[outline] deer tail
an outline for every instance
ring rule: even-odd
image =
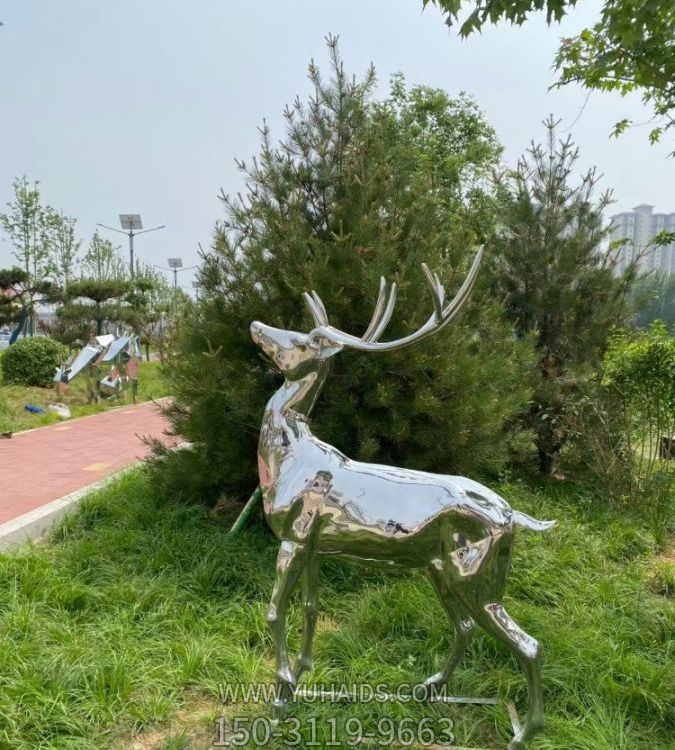
[[[542,521],[534,518],[524,513],[513,510],[512,521],[515,525],[520,526],[529,530],[540,532],[546,532],[555,525],[556,525],[557,521]]]

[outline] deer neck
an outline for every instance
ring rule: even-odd
[[[266,405],[259,441],[258,457],[260,480],[264,491],[273,487],[276,482],[282,462],[293,452],[293,449],[301,440],[312,437],[307,418],[316,401],[327,374],[326,366],[322,365],[321,369],[312,372],[301,379],[291,381],[287,379]]]
[[[307,424],[307,419],[317,399],[326,378],[326,370],[325,366],[320,369],[309,373],[303,378],[296,380],[285,380],[284,383],[268,402],[265,412],[265,421],[280,427],[285,425],[289,426],[294,434],[288,438],[295,437],[296,425]]]

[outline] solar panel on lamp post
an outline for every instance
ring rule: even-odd
[[[168,258],[168,266],[173,270],[174,278],[174,292],[177,288],[177,276],[179,269],[181,269],[183,265],[181,258]]]
[[[166,227],[163,225],[143,230],[141,216],[138,214],[119,214],[120,225],[123,229],[119,229],[97,222],[97,226],[113,231],[127,235],[129,240],[130,276],[134,278],[134,247],[133,240],[136,235],[159,230]]]

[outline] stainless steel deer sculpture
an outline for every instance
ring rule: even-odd
[[[370,325],[360,339],[330,326],[323,302],[316,293],[304,294],[316,326],[309,334],[283,330],[252,322],[251,336],[282,372],[286,381],[266,405],[259,441],[258,463],[266,520],[281,543],[268,618],[276,650],[279,696],[272,711],[281,716],[301,674],[312,667],[312,642],[317,612],[317,587],[320,555],[328,555],[392,567],[421,568],[426,572],[456,633],[455,647],[444,669],[426,680],[427,686],[446,684],[470,642],[474,628],[478,624],[504,644],[518,658],[527,679],[529,704],[525,725],[509,745],[510,750],[520,748],[543,727],[540,645],[511,619],[501,604],[513,553],[515,526],[544,532],[555,522],[541,522],[512,509],[497,493],[465,477],[448,476],[353,461],[311,434],[307,419],[327,375],[328,359],[346,347],[368,352],[390,351],[413,343],[442,329],[458,312],[470,293],[482,256],[482,247],[456,297],[446,304],[445,291],[437,275],[422,267],[431,289],[433,313],[418,331],[395,341],[379,342],[393,313],[397,287],[381,280],[379,296]],[[301,576],[303,581],[304,638],[295,669],[289,666],[285,622],[289,598]]]

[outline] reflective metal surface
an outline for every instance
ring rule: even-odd
[[[101,348],[97,345],[87,345],[80,351],[66,372],[68,383],[88,365],[94,360],[101,351]]]
[[[95,339],[102,348],[102,349],[106,349],[113,342],[115,338],[114,334],[102,334],[104,335],[94,336]]]
[[[317,587],[320,557],[329,555],[387,567],[420,568],[426,572],[456,633],[454,649],[442,671],[428,678],[426,685],[447,683],[468,645],[477,624],[493,635],[518,658],[528,683],[529,707],[525,723],[508,748],[521,748],[543,725],[540,645],[510,618],[502,603],[513,551],[515,526],[545,532],[554,522],[542,522],[513,510],[505,499],[471,479],[354,461],[311,434],[307,419],[327,375],[328,359],[345,347],[371,351],[398,349],[441,329],[460,310],[474,282],[481,256],[480,251],[456,297],[446,304],[444,290],[438,278],[423,267],[430,286],[434,311],[428,321],[416,332],[397,341],[379,342],[393,311],[397,291],[382,282],[373,318],[362,337],[352,336],[330,326],[323,303],[315,292],[305,296],[317,326],[309,334],[272,328],[256,321],[251,326],[251,336],[282,372],[286,381],[267,403],[260,434],[258,464],[266,520],[281,543],[268,617],[276,649],[277,677],[282,696],[273,709],[280,714],[303,672],[312,668],[312,642],[317,612]],[[290,667],[284,623],[290,595],[302,579],[305,618],[302,648],[294,668]]]
[[[135,402],[137,387],[138,361],[141,356],[139,337],[134,333],[117,336],[106,334],[94,337],[91,343],[83,347],[73,358],[71,363],[64,363],[56,368],[54,380],[61,385],[66,384],[83,371],[87,374],[89,382],[89,401],[98,400],[100,395],[100,384],[118,394],[125,390],[127,384],[131,382],[132,394]],[[98,366],[102,363],[112,363],[108,374],[101,378]]]
[[[101,379],[100,384],[106,386],[112,390],[116,390],[123,386],[123,380],[121,374],[116,366],[112,366],[109,373],[105,377]]]
[[[125,335],[124,335],[111,342],[101,361],[106,362],[112,361],[126,349],[130,342],[130,337]]]

